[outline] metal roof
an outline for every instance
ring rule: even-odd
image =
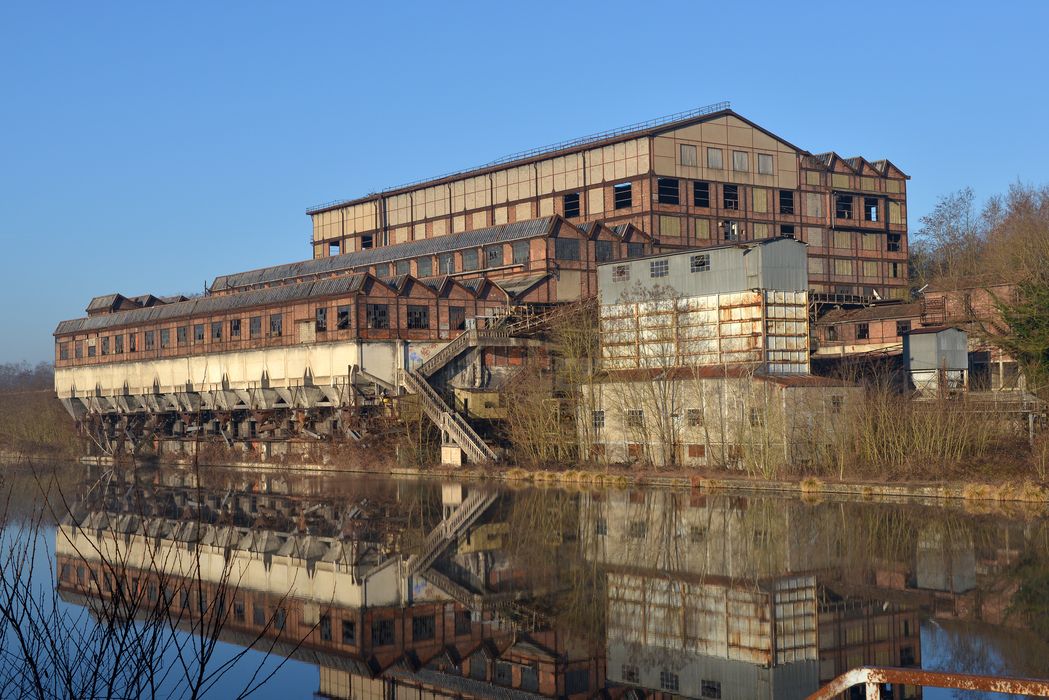
[[[108,295],[97,296],[91,299],[85,310],[89,313],[96,311],[111,309],[117,301],[125,298],[118,293],[106,294]]]
[[[64,321],[58,324],[55,335],[98,330],[132,324],[141,324],[172,319],[206,315],[253,307],[277,304],[313,297],[324,297],[359,292],[370,275],[361,274],[279,286],[265,289],[245,291],[227,295],[212,295],[184,301]]]
[[[213,292],[272,283],[313,275],[328,275],[352,270],[359,267],[386,263],[428,255],[434,255],[462,249],[548,235],[553,235],[562,219],[557,216],[543,218],[501,225],[473,231],[442,236],[334,256],[280,265],[217,277],[209,288]]]
[[[724,101],[686,111],[664,116],[602,132],[512,154],[476,167],[418,180],[384,189],[361,198],[329,201],[306,209],[308,215],[335,208],[370,197],[430,184],[476,172],[527,161],[539,157],[547,157],[581,148],[619,141],[684,125],[694,120],[731,113],[730,102]]]

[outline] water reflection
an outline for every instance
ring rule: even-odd
[[[103,618],[119,601],[138,600],[135,614],[160,609],[183,629],[316,665],[316,694],[331,698],[458,697],[592,697],[801,698],[849,668],[862,665],[921,666],[973,671],[973,648],[996,662],[995,673],[1045,673],[1044,641],[1030,623],[1044,613],[1047,536],[1045,522],[970,516],[941,508],[850,503],[807,504],[789,499],[644,491],[495,490],[486,486],[343,477],[210,472],[202,483],[186,471],[105,474],[85,491],[55,535],[59,593]],[[922,697],[918,688],[895,688],[892,697]],[[932,655],[922,648],[922,636],[936,640]],[[921,634],[931,620],[938,634]]]

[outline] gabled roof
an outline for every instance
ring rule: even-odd
[[[583,151],[641,138],[655,136],[668,132],[729,116],[739,120],[751,127],[803,154],[807,152],[732,110],[726,101],[695,110],[676,114],[544,147],[534,149],[502,158],[481,166],[389,188],[360,197],[329,202],[309,208],[305,212],[310,215],[367,202],[383,197],[394,196],[418,189],[447,183],[467,177],[472,177]]]
[[[493,284],[502,290],[512,298],[516,299],[533,288],[538,284],[549,277],[549,273],[545,273],[540,275],[524,277],[507,278],[492,280]]]
[[[473,231],[447,235],[323,258],[285,264],[217,277],[209,288],[213,292],[276,283],[298,278],[314,276],[328,276],[348,272],[357,268],[454,251],[464,248],[475,247],[538,237],[555,235],[561,225],[568,223],[558,216],[542,218],[490,227]]]
[[[315,297],[337,296],[360,292],[366,284],[384,284],[369,274],[362,273],[348,276],[285,285],[259,290],[248,290],[226,295],[212,295],[180,302],[127,310],[64,321],[58,324],[55,335],[98,330],[134,324],[140,324],[179,318],[207,315],[254,307],[271,305]]]

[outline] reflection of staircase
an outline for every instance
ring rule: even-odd
[[[407,575],[413,575],[429,567],[446,548],[458,539],[488,508],[498,497],[498,493],[490,492],[474,491],[446,518],[440,522],[428,536],[420,553],[410,557],[407,563]]]
[[[404,387],[410,392],[418,396],[424,411],[442,432],[444,438],[456,445],[466,453],[468,459],[473,462],[496,461],[498,456],[473,429],[462,416],[450,408],[424,377],[413,370],[406,370],[401,374]]]

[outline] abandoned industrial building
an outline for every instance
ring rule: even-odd
[[[217,277],[198,298],[110,294],[91,299],[84,317],[61,322],[55,332],[56,392],[95,449],[109,455],[148,449],[161,455],[193,453],[209,442],[266,458],[296,450],[296,445],[358,440],[377,425],[398,421],[406,405],[417,407],[440,429],[443,463],[497,461],[503,454],[493,426],[505,417],[501,392],[525,364],[553,367],[548,330],[571,313],[591,311],[601,328],[594,364],[599,375],[577,421],[581,458],[729,466],[754,458],[800,460],[817,448],[811,427],[856,397],[856,386],[811,372],[825,362],[877,352],[902,353],[905,331],[955,323],[933,294],[909,302],[906,175],[889,161],[806,152],[721,104],[528,152],[478,168],[309,209],[313,227],[311,259]],[[964,375],[1003,388],[1008,384],[1008,359],[997,354]],[[757,425],[772,433],[754,453]]]

